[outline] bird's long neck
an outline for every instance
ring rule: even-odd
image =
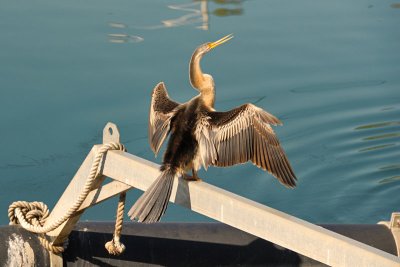
[[[201,88],[204,82],[204,74],[201,69],[200,62],[202,57],[202,53],[201,55],[197,50],[193,53],[190,63],[189,70],[190,81],[193,87],[201,92]]]
[[[189,70],[190,81],[193,87],[200,92],[200,96],[206,106],[212,108],[214,107],[215,93],[214,84],[213,80],[211,76],[202,72],[201,68],[200,63],[202,56],[203,55],[197,52],[199,51],[195,51],[192,56],[190,63]]]

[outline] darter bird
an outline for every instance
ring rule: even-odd
[[[291,188],[295,187],[297,179],[280,143],[271,126],[283,124],[275,116],[252,104],[248,103],[225,112],[219,112],[214,109],[215,95],[215,86],[212,76],[202,72],[200,64],[202,57],[216,47],[231,39],[233,35],[228,35],[216,41],[200,45],[194,52],[191,58],[189,68],[189,75],[191,84],[200,94],[183,104],[177,103],[170,98],[163,82],[158,83],[152,93],[149,118],[149,143],[156,156],[168,134],[170,135],[167,147],[160,170],[161,174],[131,208],[128,214],[132,220],[136,219],[140,222],[150,223],[159,221],[166,210],[171,193],[174,179],[181,176],[188,180],[199,180],[197,172],[202,166],[206,169],[210,166],[226,167],[249,161],[272,174],[284,185]],[[185,173],[192,169],[192,178]]]

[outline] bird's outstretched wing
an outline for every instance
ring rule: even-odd
[[[156,155],[158,154],[159,150],[169,131],[170,127],[170,122],[175,110],[180,104],[175,102],[170,99],[164,84],[163,82],[159,82],[153,90],[151,102],[149,116],[149,120],[148,131],[149,141],[151,148]]]
[[[199,121],[196,128],[196,137],[200,146],[200,156],[204,167],[211,165],[224,167],[246,162],[250,160],[257,166],[273,174],[284,186],[293,187],[296,185],[296,177],[280,143],[271,126],[281,124],[277,118],[252,104],[245,104],[236,108],[226,112],[206,112]]]

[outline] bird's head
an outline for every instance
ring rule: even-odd
[[[228,41],[233,38],[233,34],[230,34],[214,42],[208,42],[199,46],[196,50],[198,55],[202,55],[201,56],[207,53],[216,47]]]
[[[228,41],[234,37],[230,34],[214,42],[210,42],[200,45],[194,52],[191,59],[190,64],[190,68],[189,73],[190,77],[190,81],[193,87],[201,92],[214,91],[214,83],[211,75],[207,74],[203,74],[200,67],[200,61],[203,56],[210,51],[216,47]]]

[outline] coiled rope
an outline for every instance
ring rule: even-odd
[[[25,229],[31,232],[38,233],[41,244],[48,250],[57,254],[63,252],[65,248],[61,246],[54,245],[45,238],[44,233],[50,232],[57,228],[72,216],[79,208],[89,193],[96,178],[100,176],[99,167],[105,154],[110,150],[115,150],[126,151],[125,147],[119,143],[111,142],[101,146],[93,161],[90,171],[83,188],[81,192],[73,204],[63,216],[54,220],[52,224],[45,226],[44,225],[49,215],[49,211],[46,205],[41,202],[31,202],[21,201],[13,202],[9,207],[8,212],[8,216],[10,220],[10,225],[20,224]],[[123,245],[119,240],[122,229],[124,203],[121,205],[121,201],[125,202],[125,192],[120,194],[120,198],[118,206],[116,228],[112,242],[116,244],[120,244],[124,247],[114,251],[121,251],[119,254],[123,252],[125,247]],[[118,253],[112,253],[109,254],[118,255]],[[122,216],[118,216],[121,212]]]

